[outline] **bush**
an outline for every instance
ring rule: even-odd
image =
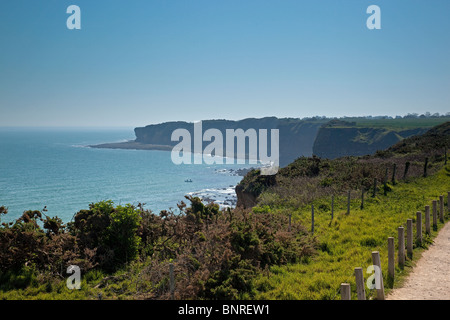
[[[71,264],[78,265],[85,276],[83,281],[95,282],[95,289],[120,297],[137,295],[141,297],[156,299],[166,299],[170,298],[168,266],[170,262],[174,263],[177,287],[176,299],[186,299],[197,297],[212,299],[234,299],[255,296],[255,279],[270,266],[298,261],[314,253],[314,242],[298,222],[292,222],[292,232],[287,232],[287,216],[272,214],[263,209],[259,213],[240,210],[220,210],[217,204],[203,204],[198,197],[186,197],[190,202],[190,207],[183,203],[179,204],[180,214],[175,215],[172,211],[162,211],[157,215],[139,206],[128,205],[115,207],[112,201],[104,201],[90,205],[88,210],[80,210],[66,228],[57,217],[43,219],[39,211],[27,212],[11,226],[5,225],[0,231],[0,267],[7,272],[0,275],[10,285],[7,289],[31,286],[31,282],[39,281],[27,294],[38,291],[51,293],[64,287],[63,280],[67,275],[61,273]],[[31,277],[22,270],[25,264],[36,266],[40,280]],[[37,220],[43,222],[46,232],[38,226]]]
[[[37,210],[24,212],[21,217],[7,224],[3,223],[0,229],[0,271],[23,273],[23,268],[33,265],[38,272],[39,270],[61,275],[62,265],[69,265],[76,261],[80,266],[87,265],[80,255],[74,236],[65,232],[65,227],[57,216],[52,218],[46,216],[42,218],[45,213],[45,207],[42,212]],[[0,209],[4,215],[8,210]]]
[[[74,222],[69,225],[70,230],[79,240],[79,244],[81,248],[91,250],[96,250],[96,261],[100,267],[106,270],[113,271],[127,262],[132,261],[137,257],[139,248],[141,243],[141,239],[137,233],[141,220],[140,211],[131,205],[119,206],[115,208],[113,202],[109,200],[91,204],[89,210],[82,210],[77,213],[74,218]]]
[[[127,205],[125,206],[118,206],[111,213],[111,223],[107,228],[102,242],[108,249],[113,250],[114,254],[115,263],[120,264],[118,265],[134,260],[137,256],[141,238],[137,235],[137,231],[140,221],[140,216],[138,211],[132,205]]]
[[[251,294],[254,289],[254,283],[253,279],[256,275],[257,269],[253,266],[249,260],[241,260],[239,256],[235,255],[231,260],[225,262],[225,264],[223,268],[213,274],[207,281],[205,285],[205,289],[199,295],[206,298],[222,300],[239,299],[246,293],[250,293]]]

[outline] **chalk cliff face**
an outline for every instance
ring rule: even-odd
[[[271,148],[270,129],[279,129],[279,162],[281,169],[302,156],[307,157],[314,155],[323,158],[333,159],[345,156],[359,156],[373,154],[379,150],[384,150],[395,144],[400,145],[403,139],[413,136],[420,135],[428,131],[431,127],[420,127],[407,129],[389,128],[388,121],[385,126],[379,124],[373,125],[366,121],[367,125],[357,124],[358,119],[354,122],[344,121],[336,119],[318,118],[307,119],[266,117],[261,119],[251,118],[237,121],[227,120],[202,120],[202,133],[209,129],[218,129],[222,135],[224,150],[226,146],[226,129],[241,130],[255,129],[258,134],[260,129],[267,129],[268,133],[267,140],[269,155]],[[194,151],[194,123],[178,121],[151,125],[135,128],[136,141],[98,145],[92,147],[103,148],[115,148],[157,150],[173,150],[171,149],[181,141],[171,141],[172,133],[177,129],[185,129],[191,134],[191,150]],[[275,178],[266,180],[256,177],[249,178],[252,174],[248,174],[236,188],[238,200],[237,205],[246,208],[255,206],[261,188],[276,184]],[[202,141],[202,150],[212,142],[210,141]],[[246,139],[245,149],[249,150],[248,139]]]
[[[225,120],[208,120],[202,121],[202,129],[203,133],[209,129],[218,129],[225,140],[227,129],[241,129],[245,131],[249,129],[255,129],[257,133],[259,129],[267,129],[268,133],[267,138],[269,154],[270,157],[271,144],[270,129],[279,129],[279,144],[280,166],[282,167],[288,164],[300,156],[311,156],[312,154],[314,141],[320,126],[328,121],[327,119],[307,120],[293,119],[289,118],[279,119],[275,117],[267,117],[259,119],[251,118],[237,121]],[[188,130],[191,136],[191,148],[193,151],[194,129],[194,124],[186,122],[168,122],[165,123],[135,128],[136,142],[142,144],[175,146],[179,141],[171,141],[172,132],[177,129],[184,129]],[[203,141],[202,150],[212,142],[208,141]],[[246,150],[248,150],[248,141],[246,141]]]
[[[211,129],[218,129],[223,137],[223,152],[225,156],[226,129],[241,129],[245,131],[249,129],[255,129],[257,133],[259,129],[267,129],[268,133],[267,140],[269,154],[271,149],[270,129],[279,129],[279,145],[280,167],[284,167],[299,157],[315,155],[319,157],[332,159],[344,156],[356,156],[372,154],[379,150],[383,150],[408,137],[425,133],[429,128],[395,129],[382,127],[358,126],[354,123],[345,121],[325,119],[303,119],[266,117],[261,119],[250,118],[237,121],[227,120],[202,120],[202,132]],[[156,148],[169,150],[180,142],[171,140],[172,133],[177,129],[185,129],[191,134],[191,150],[194,151],[194,123],[178,121],[151,125],[135,128],[136,141],[122,144],[118,147],[136,148],[145,149],[147,145],[149,149]],[[202,141],[202,150],[212,142]],[[245,148],[249,150],[247,138]]]
[[[319,130],[313,146],[313,154],[322,158],[334,159],[344,156],[359,156],[372,154],[379,150],[383,150],[391,146],[408,137],[425,133],[429,129],[425,128],[418,128],[406,130],[396,130],[385,128],[377,128],[349,126],[341,126],[325,125]]]

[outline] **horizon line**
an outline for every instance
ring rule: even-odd
[[[287,116],[281,117],[275,116],[249,117],[237,119],[215,118],[191,121],[181,120],[168,120],[156,123],[149,123],[142,126],[154,125],[173,122],[179,122],[194,123],[200,121],[222,120],[229,121],[238,121],[250,119],[263,119],[267,118],[286,119],[306,120],[315,119],[328,119],[332,120],[337,119],[350,119],[354,118],[371,119],[377,120],[375,119],[388,118],[385,120],[395,120],[416,118],[417,119],[423,116],[426,119],[434,119],[450,117],[449,112],[442,114],[438,112],[432,114],[427,112],[421,114],[415,113],[409,113],[405,115],[363,115],[341,116],[328,116],[322,115],[299,117],[291,117]],[[138,125],[67,125],[63,126],[59,125],[2,125],[0,123],[0,128],[4,129],[13,128],[46,129],[44,128],[59,129],[127,129],[141,127]],[[438,116],[434,115],[438,114]]]

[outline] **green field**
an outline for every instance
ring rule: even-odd
[[[431,200],[438,200],[440,195],[444,195],[447,202],[447,192],[450,188],[450,166],[448,165],[435,175],[427,178],[417,178],[407,183],[399,183],[385,196],[380,194],[373,198],[366,195],[364,210],[360,210],[360,199],[352,199],[351,204],[351,212],[347,216],[347,200],[345,196],[335,198],[335,205],[334,220],[330,216],[330,210],[315,209],[315,235],[320,245],[319,253],[305,263],[271,267],[271,276],[262,276],[257,280],[260,291],[256,299],[340,299],[339,289],[341,283],[347,282],[351,284],[352,292],[352,298],[356,300],[356,291],[354,275],[354,267],[362,267],[365,273],[368,266],[372,265],[371,251],[380,251],[384,282],[387,293],[391,288],[399,285],[420,255],[420,252],[430,244],[443,224],[439,222],[437,230],[433,230],[430,236],[425,236],[423,245],[418,247],[415,243],[413,259],[407,259],[405,270],[400,270],[396,264],[396,275],[394,283],[387,278],[387,237],[394,237],[396,246],[396,260],[398,247],[397,228],[402,226],[406,227],[406,219],[413,219],[415,236],[415,219],[417,210],[424,213],[424,205],[431,205]],[[266,206],[253,208],[257,211],[265,211],[274,214],[286,214],[287,211],[292,212],[294,220],[300,220],[303,225],[311,226],[311,211],[310,206],[299,208],[286,208],[273,210]],[[313,201],[315,208],[330,206],[330,198],[324,198]],[[376,293],[372,290],[366,290],[367,298],[374,298]],[[449,219],[446,205],[446,219]],[[371,274],[365,274],[366,281]]]
[[[445,122],[450,121],[450,117],[430,118],[410,118],[388,119],[378,119],[356,118],[349,118],[341,119],[347,122],[355,122],[355,126],[358,127],[373,128],[400,129],[426,128],[430,128],[436,126]],[[332,127],[341,127],[341,125],[337,125]],[[346,127],[343,124],[342,127]]]

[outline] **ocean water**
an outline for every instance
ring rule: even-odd
[[[177,203],[183,200],[187,201],[184,196],[190,194],[219,203],[222,207],[234,206],[236,199],[233,187],[243,178],[233,173],[236,169],[252,167],[248,164],[216,165],[176,165],[172,163],[169,151],[98,149],[87,147],[88,145],[131,140],[135,138],[133,128],[94,129],[42,128],[0,128],[0,204],[8,207],[8,215],[1,217],[3,223],[20,217],[24,210],[40,210],[47,206],[47,215],[60,217],[64,222],[70,221],[75,213],[82,209],[88,209],[89,204],[103,200],[112,200],[116,205],[146,203],[145,208],[150,209],[154,212],[171,208],[178,213]],[[189,178],[193,182],[184,182]]]

